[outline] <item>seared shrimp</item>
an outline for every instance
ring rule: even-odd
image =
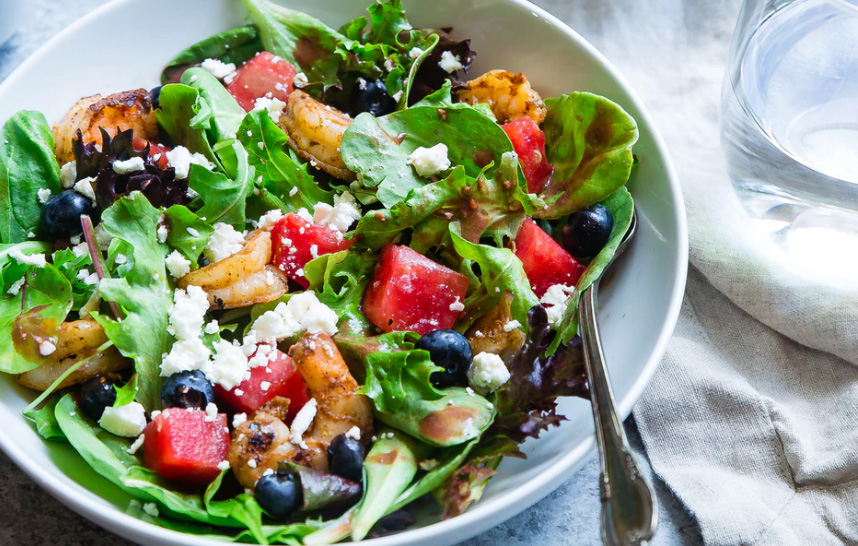
[[[351,123],[349,116],[332,107],[323,104],[301,90],[295,90],[289,95],[286,109],[279,122],[281,127],[289,137],[288,144],[299,156],[320,169],[337,178],[348,181],[354,180],[355,174],[346,167],[341,157],[340,146],[343,134]]]
[[[464,84],[464,88],[457,91],[458,100],[472,104],[484,103],[489,105],[496,117],[499,123],[506,123],[525,116],[529,117],[539,124],[546,118],[547,110],[539,94],[533,89],[524,74],[515,74],[502,70],[492,70]]]
[[[236,476],[243,487],[253,489],[257,481],[267,469],[277,470],[281,462],[290,462],[324,471],[328,470],[327,447],[335,437],[357,427],[360,431],[362,441],[367,442],[372,434],[373,417],[371,404],[366,397],[355,393],[359,386],[351,374],[332,339],[327,334],[306,334],[291,348],[290,353],[316,404],[316,413],[312,424],[302,436],[300,446],[293,442],[290,431],[284,422],[288,409],[288,400],[278,397],[253,413],[247,421],[234,430],[228,458]]]
[[[228,309],[276,300],[288,291],[288,283],[283,273],[268,264],[271,259],[272,251],[271,232],[260,229],[250,234],[242,250],[223,259],[186,274],[177,281],[179,287],[184,289],[189,285],[199,286],[207,293],[211,309]]]
[[[16,380],[22,385],[35,390],[44,391],[63,373],[76,362],[93,354],[96,349],[108,339],[102,327],[93,320],[77,320],[79,321],[64,322],[61,326],[55,351],[38,367],[17,376]],[[120,370],[128,366],[130,361],[122,356],[114,346],[94,356],[59,384],[60,389],[86,380],[96,375]]]
[[[82,98],[69,110],[61,121],[53,127],[54,151],[60,164],[74,160],[72,143],[77,129],[82,132],[83,143],[101,142],[100,128],[105,129],[112,138],[118,130],[133,129],[135,137],[148,140],[157,138],[158,134],[157,122],[148,91],[139,89],[103,96],[98,94]]]
[[[497,354],[507,363],[519,352],[525,340],[525,334],[518,328],[514,328],[508,331],[506,325],[512,320],[511,305],[513,298],[511,292],[505,292],[500,302],[491,310],[475,322],[466,335],[474,354],[485,352]]]

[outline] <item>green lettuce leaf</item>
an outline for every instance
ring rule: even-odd
[[[218,79],[205,69],[193,66],[184,72],[181,79],[181,83],[196,89],[208,108],[200,110],[190,121],[190,126],[194,128],[206,128],[208,138],[211,145],[223,140],[234,138],[246,114],[244,110]]]
[[[340,333],[350,335],[362,335],[373,330],[373,327],[361,310],[361,303],[365,289],[371,279],[376,257],[369,253],[360,253],[348,250],[324,255],[310,261],[304,268],[305,275],[312,289],[316,291],[320,301],[336,312],[339,318]]]
[[[41,210],[38,189],[48,189],[54,194],[61,193],[60,170],[53,152],[54,144],[50,126],[42,113],[30,111],[20,111],[12,116],[4,125],[0,134],[0,243],[6,244],[23,242],[33,238],[30,234],[38,233]]]
[[[207,131],[211,128],[209,123],[199,123],[200,119],[205,119],[211,115],[211,109],[207,102],[203,99],[197,89],[180,83],[162,86],[160,98],[160,108],[156,110],[156,117],[160,126],[169,137],[171,142],[175,145],[182,145],[192,152],[199,153],[215,164],[220,165],[219,159],[213,150],[213,146]],[[198,125],[192,126],[191,120],[197,120]]]
[[[246,218],[246,201],[253,191],[254,187],[255,168],[249,164],[247,151],[236,141],[232,141],[230,145],[223,149],[231,151],[231,161],[235,166],[228,169],[236,171],[232,177],[220,172],[211,171],[199,165],[191,165],[188,181],[189,187],[198,193],[204,205],[195,213],[209,224],[220,222],[231,224],[241,231],[245,228]]]
[[[194,44],[182,51],[169,62],[162,73],[161,78],[162,84],[176,82],[187,68],[200,63],[208,58],[217,59],[225,63],[234,63],[237,67],[254,56],[264,48],[254,25],[248,25],[221,32]]]
[[[209,223],[201,219],[198,215],[181,205],[175,205],[167,209],[164,214],[167,220],[169,227],[167,242],[169,246],[179,251],[186,259],[190,260],[192,269],[196,268],[200,256],[207,244],[214,230]]]
[[[73,298],[72,310],[77,311],[89,300],[95,290],[97,285],[87,285],[83,281],[78,279],[78,275],[81,270],[85,268],[92,273],[92,261],[89,253],[84,253],[77,257],[71,249],[62,249],[54,252],[51,260],[54,266],[68,281],[72,288]]]
[[[169,308],[173,296],[166,280],[165,263],[168,247],[157,242],[156,231],[161,212],[153,207],[141,192],[134,192],[117,201],[102,214],[102,225],[111,236],[128,244],[133,266],[122,278],[106,278],[101,281],[99,289],[104,299],[118,304],[125,315],[121,322],[94,312],[93,317],[103,326],[108,337],[125,357],[134,359],[139,387],[137,398],[150,412],[160,407],[160,364],[162,355],[170,350],[171,338],[167,332]]]
[[[60,398],[55,396],[50,399],[39,409],[24,413],[25,417],[31,420],[36,428],[37,433],[43,438],[47,440],[56,442],[67,443],[67,439],[61,428],[60,428],[55,415],[55,408]]]
[[[555,167],[554,179],[540,195],[548,207],[536,210],[534,216],[541,218],[555,219],[601,201],[619,189],[628,181],[633,163],[632,147],[639,137],[636,123],[620,106],[601,96],[580,92],[545,100],[548,114],[542,126],[545,133],[547,158]]]

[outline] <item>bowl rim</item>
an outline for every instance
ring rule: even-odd
[[[667,310],[667,319],[663,324],[653,351],[627,394],[617,405],[620,417],[625,420],[649,383],[663,356],[678,321],[687,279],[689,245],[686,210],[681,188],[666,145],[646,107],[616,67],[588,41],[560,19],[528,0],[498,0],[526,9],[558,30],[584,50],[605,69],[637,111],[638,124],[649,128],[654,145],[664,164],[664,174],[674,197],[678,251],[675,265],[676,281]],[[519,488],[515,494],[494,501],[489,505],[477,502],[460,516],[388,536],[366,540],[377,546],[394,546],[408,542],[427,543],[431,540],[447,543],[446,537],[455,536],[457,542],[472,537],[520,513],[555,490],[590,456],[595,453],[595,437],[591,435],[537,477]],[[82,485],[41,475],[26,453],[0,428],[0,449],[33,481],[71,510],[104,528],[130,539],[145,539],[192,546],[213,546],[224,542],[164,528],[117,510],[104,510],[101,497],[88,490],[81,495]],[[18,78],[30,65],[36,64],[52,50],[54,44],[95,19],[105,17],[125,4],[139,0],[111,0],[75,21],[42,45],[15,68],[0,85],[0,91],[15,85]],[[503,520],[492,519],[492,514],[504,513]]]

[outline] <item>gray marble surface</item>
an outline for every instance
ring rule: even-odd
[[[595,458],[589,461],[563,485],[540,502],[495,528],[463,543],[470,546],[545,544],[550,545],[574,544],[581,545],[599,545],[599,521],[598,462]],[[43,491],[0,453],[0,545],[9,546],[42,544],[119,546],[129,543],[97,527],[67,509]],[[15,36],[4,45],[0,45],[0,81],[6,78],[13,69],[51,37],[76,19],[103,4],[105,0],[26,0],[26,18]],[[663,483],[656,481],[662,520],[652,545],[687,545],[701,543],[699,531],[693,519]],[[599,17],[598,0],[543,0],[535,2],[563,18],[565,14],[575,13],[578,20]],[[644,462],[645,471],[652,477],[632,418],[625,423],[633,445]]]

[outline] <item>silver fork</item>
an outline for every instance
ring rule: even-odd
[[[601,531],[603,543],[610,546],[641,545],[651,539],[657,525],[658,509],[653,490],[640,473],[629,446],[622,423],[616,412],[612,390],[602,349],[596,315],[596,300],[600,277],[582,293],[578,314],[580,334],[587,377],[589,385],[601,471],[600,479]],[[635,211],[630,225],[608,267],[617,259],[627,247],[637,231],[637,215]]]

